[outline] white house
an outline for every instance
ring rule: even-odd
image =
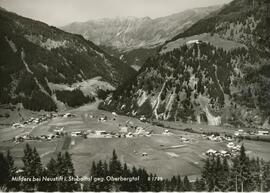
[[[268,135],[269,133],[269,131],[258,131],[258,135],[262,135],[260,136],[264,135]]]
[[[64,127],[63,127],[59,129],[55,129],[54,132],[57,133],[61,133],[63,131]]]
[[[97,130],[95,131],[96,135],[106,135],[108,133],[105,131],[101,130]]]
[[[201,40],[191,40],[185,43],[188,45],[193,44],[198,44],[202,42]]]
[[[143,152],[142,155],[144,157],[148,156],[149,155],[145,152]]]
[[[120,132],[123,133],[127,133],[128,131],[128,127],[124,126],[123,126],[119,128]]]
[[[65,118],[72,117],[76,116],[70,113],[67,113],[62,116]]]
[[[233,148],[234,147],[234,143],[231,142],[227,144],[228,149],[229,148]]]
[[[11,126],[15,128],[20,128],[24,127],[24,125],[20,123],[15,123]]]
[[[139,120],[143,122],[143,121],[147,121],[146,120],[145,116],[141,116]]]
[[[217,151],[212,149],[209,149],[209,151],[208,149],[206,153],[210,155],[213,154],[217,153]]]
[[[130,131],[127,135],[126,133],[126,138],[133,138],[134,137],[132,133]]]
[[[76,132],[71,132],[71,136],[74,137],[81,135],[81,131],[74,131]]]

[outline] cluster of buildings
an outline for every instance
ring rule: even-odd
[[[133,122],[129,121],[126,121],[126,124],[123,126],[119,124],[118,130],[116,131],[109,131],[111,132],[104,130],[92,130],[78,131],[74,131],[69,134],[73,137],[78,137],[80,136],[86,138],[130,138],[143,136],[150,137],[151,135],[151,131],[147,131],[143,128],[138,126],[134,126]],[[56,130],[54,131],[57,132],[62,132],[60,131]]]
[[[62,130],[65,128],[59,128],[61,129],[56,129],[55,128],[54,133],[50,133],[46,135],[34,136],[32,135],[28,132],[15,136],[13,139],[14,142],[22,142],[26,140],[51,140],[57,138],[59,138],[65,134],[68,134]],[[34,118],[32,117],[25,121],[21,123],[15,123],[11,126],[15,129],[18,128],[22,128],[26,126],[31,124],[35,124],[36,125],[49,120],[56,117],[62,117],[64,118],[73,117],[76,115],[69,113],[60,114],[52,113],[48,113],[50,114],[42,115],[40,117]]]
[[[22,128],[30,124],[39,124],[41,123],[49,120],[56,117],[63,117],[65,118],[72,117],[76,116],[70,113],[59,114],[55,113],[47,113],[49,114],[42,115],[36,118],[32,117],[29,118],[29,119],[22,122],[15,123],[11,126],[16,129],[17,128]]]
[[[93,130],[95,131],[89,130],[85,132],[81,131],[82,132],[73,132],[72,131],[71,136],[84,136],[87,138],[130,138],[144,136],[150,137],[152,132],[146,131],[141,127],[136,127],[136,129],[132,132],[128,127],[124,126],[120,126],[118,131],[116,132],[108,132],[104,130]]]
[[[251,135],[262,136],[266,136],[270,134],[268,130],[261,130],[249,131],[245,132],[244,130],[240,129],[239,130],[234,132],[234,135],[237,136],[242,136]]]
[[[214,134],[208,136],[208,135],[203,134],[202,137],[205,139],[213,141],[218,142],[226,141],[229,142],[233,141],[233,138],[229,136],[214,135]]]
[[[23,142],[27,140],[48,140],[48,141],[58,138],[59,138],[63,135],[57,134],[53,134],[52,133],[45,135],[35,136],[28,134],[19,135],[14,137],[13,140],[15,142]]]
[[[179,138],[180,142],[185,143],[189,143],[193,141],[195,141],[191,138],[187,138],[182,136],[178,136],[178,140]]]
[[[162,134],[163,135],[170,136],[174,134],[168,131],[170,130],[166,129]]]
[[[239,154],[241,147],[240,145],[236,144],[232,143],[234,142],[229,142],[227,145],[227,150],[216,150],[210,149],[206,151],[205,155],[210,156],[217,156],[231,158],[237,156]]]

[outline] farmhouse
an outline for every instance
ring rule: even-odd
[[[128,127],[124,126],[123,126],[119,128],[119,131],[122,133],[127,133],[128,131]]]
[[[268,135],[269,133],[269,131],[258,131],[258,135],[262,136],[263,135]]]
[[[209,155],[213,155],[217,153],[217,151],[212,149],[208,149],[210,150],[207,150],[206,154]]]
[[[168,131],[170,130],[167,129],[161,134],[166,135],[172,135],[172,133]]]
[[[144,157],[148,156],[148,153],[144,152],[142,154],[143,158]]]
[[[65,118],[72,117],[76,116],[70,113],[65,113],[63,116]]]
[[[103,122],[107,121],[108,117],[107,119],[107,116],[103,117],[100,117],[98,120],[98,121]]]
[[[130,131],[127,135],[126,133],[126,138],[130,138],[134,137],[134,136]]]
[[[146,120],[145,116],[141,116],[139,120],[143,122],[147,121]]]
[[[47,134],[47,139],[50,140],[51,140],[56,137],[55,136],[54,134],[49,134],[48,136]]]
[[[11,126],[14,128],[20,128],[24,127],[24,125],[20,123],[15,123]]]
[[[74,137],[83,135],[82,134],[82,132],[80,131],[74,131],[76,132],[71,132],[71,136]]]
[[[151,133],[146,131],[141,127],[137,127],[135,133],[133,134],[138,135],[147,135]]]
[[[63,132],[64,127],[63,127],[59,129],[55,129],[54,132],[57,134],[59,134]]]
[[[198,44],[203,42],[200,40],[191,40],[185,43],[188,45],[193,44]]]
[[[96,129],[95,134],[101,136],[102,135],[106,135],[108,133],[106,131],[102,130],[97,130]]]
[[[233,148],[234,147],[234,143],[231,142],[227,144],[228,149],[229,148]]]

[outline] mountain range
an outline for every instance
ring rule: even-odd
[[[166,42],[155,56],[148,58],[136,77],[132,80],[122,85],[99,106],[103,109],[116,111],[122,114],[139,117],[144,116],[150,119],[205,123],[212,125],[219,125],[224,124],[245,127],[269,127],[270,105],[269,101],[270,95],[270,33],[270,7],[267,1],[259,0],[255,2],[251,0],[234,0],[220,10],[198,21],[189,28]]]
[[[188,10],[178,13],[163,17],[152,19],[150,17],[138,18],[134,17],[108,18],[94,20],[90,20],[86,22],[75,22],[60,28],[66,31],[77,34],[81,34],[85,38],[104,48],[109,53],[121,59],[125,63],[133,67],[137,70],[141,67],[147,58],[156,54],[156,48],[161,45],[166,41],[169,40],[179,33],[183,32],[199,20],[220,9],[222,5],[208,7],[198,8]]]
[[[83,35],[83,37],[94,42],[95,44],[104,46],[111,47],[124,51],[143,47],[144,48],[150,48],[159,45],[163,43],[167,40],[172,38],[179,33],[187,29],[193,24],[211,13],[221,8],[221,6],[214,6],[210,7],[198,8],[188,10],[178,13],[163,17],[152,19],[150,17],[138,18],[134,17],[108,18],[94,20],[90,20],[86,22],[75,22],[60,28],[69,32]]]

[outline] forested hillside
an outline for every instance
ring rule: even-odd
[[[58,106],[64,103],[71,105],[66,101],[72,99],[63,99],[60,94],[55,94],[55,87],[60,85],[64,88],[73,84],[97,77],[102,77],[102,81],[107,82],[113,86],[117,86],[121,82],[130,77],[134,72],[131,68],[124,64],[119,60],[110,56],[93,43],[85,39],[79,35],[74,35],[60,30],[43,23],[22,17],[13,13],[0,9],[0,23],[1,27],[0,32],[0,100],[1,104],[11,103],[15,104],[22,103],[25,108],[33,110],[39,110],[43,109],[48,111],[57,110]],[[86,102],[93,101],[92,96],[84,96],[79,88],[75,92],[71,92],[67,97],[76,94],[77,98],[76,105],[80,105]]]
[[[109,98],[99,107],[110,110],[116,109],[121,113],[137,116],[146,116],[150,118],[169,120],[181,120],[187,122],[191,121],[202,122],[207,122],[211,125],[218,125],[225,123],[242,126],[258,126],[267,125],[270,114],[269,107],[270,88],[269,69],[270,54],[269,49],[269,36],[266,30],[270,29],[269,16],[267,12],[267,4],[263,1],[256,1],[253,5],[253,1],[245,0],[235,1],[224,7],[218,14],[201,20],[183,33],[178,35],[163,46],[159,54],[154,57],[149,58],[135,79],[122,86]],[[174,50],[169,48],[173,46]]]

